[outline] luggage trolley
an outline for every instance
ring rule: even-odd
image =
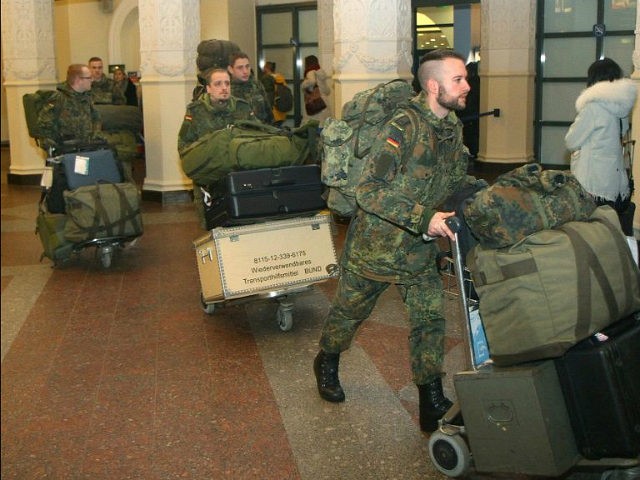
[[[104,144],[98,144],[72,148],[69,152],[54,156],[49,154],[41,183],[42,195],[39,207],[40,215],[65,214],[67,222],[76,221],[79,228],[87,232],[87,237],[68,246],[71,253],[78,253],[82,250],[92,246],[96,246],[96,255],[104,268],[109,268],[116,252],[142,235],[143,229],[139,203],[139,193],[136,185],[123,179],[123,172],[113,151]],[[75,200],[64,199],[62,191],[77,191],[82,187],[93,191],[88,191],[83,200]],[[69,213],[67,204],[71,201],[76,207],[83,207],[80,221]],[[95,198],[95,205],[91,207],[85,198]],[[93,208],[93,216],[89,217],[87,208]],[[58,199],[49,201],[52,195]]]
[[[195,240],[194,245],[201,286],[201,305],[206,314],[212,314],[222,306],[263,299],[277,300],[279,304],[276,321],[282,331],[289,331],[293,325],[293,307],[292,296],[309,290],[316,284],[337,276],[339,271],[332,230],[331,217],[327,212],[311,216],[269,221],[241,226],[214,228],[206,235]]]
[[[452,217],[446,221],[457,238],[452,244],[452,253],[445,268],[445,289],[455,289],[459,295],[464,317],[463,333],[466,337],[468,370],[454,375],[454,384],[457,400],[439,422],[439,428],[431,435],[428,443],[430,459],[439,471],[450,477],[462,477],[473,469],[479,472],[504,473],[560,477],[575,467],[602,472],[601,479],[630,480],[640,478],[640,453],[623,458],[606,458],[588,459],[583,456],[576,441],[554,360],[545,360],[502,368],[492,365],[488,352],[472,281],[464,263],[457,239],[463,225],[458,217]],[[450,282],[455,278],[456,286]]]

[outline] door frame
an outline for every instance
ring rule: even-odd
[[[302,65],[303,59],[300,52],[302,48],[314,47],[318,48],[318,41],[312,42],[301,42],[300,37],[299,12],[313,10],[317,10],[317,2],[303,2],[277,5],[261,6],[256,6],[257,69],[265,60],[265,48],[291,48],[291,61],[293,78],[285,78],[288,85],[293,91],[294,99],[294,109],[287,114],[287,120],[293,120],[294,125],[299,125],[302,119],[301,102],[301,90],[300,86],[303,79],[301,69],[297,66]],[[263,29],[262,14],[291,13],[292,25],[292,36],[287,43],[274,43],[268,44],[263,42]]]

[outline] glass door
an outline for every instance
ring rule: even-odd
[[[616,61],[628,76],[633,70],[632,55],[634,47],[634,33],[636,13],[636,0],[538,0],[537,27],[537,47],[535,151],[536,158],[540,163],[560,167],[569,167],[569,153],[564,146],[564,137],[576,114],[575,101],[580,93],[586,86],[587,69],[595,60],[608,57]]]
[[[256,7],[257,29],[257,47],[259,67],[261,69],[267,61],[275,63],[275,70],[284,76],[294,95],[294,109],[288,113],[285,125],[291,127],[299,125],[302,117],[303,100],[300,87],[303,74],[303,63],[305,55],[318,55],[317,6],[316,2],[301,3],[260,7]]]

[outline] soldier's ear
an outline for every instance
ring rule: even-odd
[[[433,78],[429,78],[426,82],[425,88],[428,93],[432,95],[437,95],[439,91],[439,84],[437,80]]]

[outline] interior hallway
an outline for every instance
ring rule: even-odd
[[[41,247],[34,230],[40,187],[7,185],[8,148],[2,147],[2,479],[270,479],[335,480],[446,479],[429,462],[427,436],[420,432],[417,421],[417,391],[411,381],[408,361],[406,320],[395,290],[388,290],[341,363],[341,378],[348,399],[342,404],[329,404],[318,397],[312,367],[321,327],[336,281],[326,282],[295,298],[293,330],[281,333],[275,320],[276,304],[265,300],[229,306],[207,316],[200,307],[198,276],[191,241],[204,234],[197,224],[193,206],[143,202],[145,233],[134,245],[120,252],[108,271],[88,248],[64,267],[52,269],[48,259],[39,262]],[[448,298],[447,372],[460,371],[463,358],[457,298]],[[473,474],[474,479],[529,477]],[[337,225],[337,247],[341,241],[345,226]],[[448,376],[446,384],[449,395],[453,396]]]

